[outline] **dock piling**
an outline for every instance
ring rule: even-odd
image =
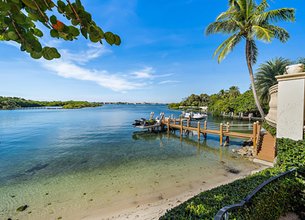
[[[207,120],[205,120],[204,123],[204,131],[205,131],[203,135],[205,140],[207,137],[207,131],[206,133],[207,127]]]
[[[220,124],[220,128],[219,132],[221,133],[219,133],[220,139],[220,146],[224,145],[223,144],[223,123]]]
[[[180,131],[180,136],[183,137],[183,132],[185,132],[185,134],[189,134],[191,132],[196,132],[198,135],[198,139],[200,142],[201,134],[203,134],[204,139],[206,139],[208,134],[214,135],[218,135],[219,137],[220,146],[224,146],[224,138],[229,137],[229,138],[233,137],[247,139],[247,140],[252,139],[254,145],[256,145],[258,141],[260,126],[258,122],[253,123],[253,129],[251,133],[244,133],[235,131],[234,128],[238,125],[231,125],[227,123],[223,124],[222,122],[217,129],[212,129],[213,125],[209,130],[207,127],[207,121],[204,121],[204,124],[202,128],[201,127],[200,121],[197,122],[197,126],[189,121],[191,120],[181,119],[176,119],[168,118],[168,119],[161,122],[163,126],[167,126],[167,131],[169,134],[172,130],[175,134],[175,130]],[[250,125],[244,125],[248,127]],[[227,138],[227,143],[229,139]],[[184,120],[186,120],[185,124]]]
[[[200,140],[200,121],[198,121],[197,126],[198,140],[199,142]]]
[[[171,118],[169,117],[167,121],[167,131],[169,134],[170,130],[170,122]]]
[[[180,119],[180,136],[182,136],[183,132],[183,119]]]

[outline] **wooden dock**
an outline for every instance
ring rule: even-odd
[[[242,132],[238,132],[235,125],[226,124],[220,123],[218,128],[214,127],[212,128],[208,128],[207,121],[204,122],[202,127],[202,124],[199,120],[194,127],[189,119],[174,119],[168,118],[162,120],[162,126],[166,127],[168,133],[172,130],[179,130],[181,136],[183,133],[196,132],[200,141],[201,135],[206,139],[208,134],[217,135],[219,136],[219,142],[221,146],[224,145],[224,139],[229,140],[227,139],[231,137],[236,138],[247,139],[247,140],[251,139],[253,142],[253,146],[256,146],[260,131],[260,126],[259,122],[255,122],[251,125],[252,133]],[[244,125],[238,125],[239,127]]]

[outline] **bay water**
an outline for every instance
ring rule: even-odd
[[[241,147],[242,140],[232,138],[230,147],[219,147],[219,137],[211,135],[205,140],[198,141],[195,133],[181,139],[179,134],[155,133],[144,132],[133,127],[132,123],[137,119],[149,116],[150,112],[155,112],[155,117],[162,111],[167,116],[173,115],[178,118],[182,111],[168,110],[166,105],[105,105],[101,107],[69,110],[59,109],[39,109],[0,111],[0,219],[85,219],[90,217],[91,213],[109,212],[130,207],[136,207],[144,203],[166,199],[201,186],[205,184],[213,184],[232,177],[236,174],[227,171],[234,169],[241,173],[246,173],[259,167],[255,164],[233,154],[231,149]],[[222,120],[208,116],[208,126],[220,123]],[[25,211],[16,211],[23,206]],[[237,122],[245,124],[250,122]]]

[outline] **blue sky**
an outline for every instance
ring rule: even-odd
[[[105,45],[92,44],[82,38],[74,42],[65,42],[47,37],[42,38],[45,44],[59,47],[63,58],[55,61],[34,60],[13,45],[6,43],[0,43],[1,64],[0,75],[0,96],[15,96],[38,100],[86,100],[90,101],[169,102],[180,101],[185,97],[193,93],[216,93],[221,89],[236,85],[243,91],[249,89],[249,79],[244,56],[244,43],[240,44],[220,65],[212,55],[215,49],[228,36],[224,35],[205,36],[204,31],[207,25],[215,20],[218,14],[227,9],[228,0],[127,0],[82,0],[84,5],[104,31],[111,31],[120,35],[122,39],[122,45],[118,47]],[[276,40],[270,44],[258,43],[259,51],[258,64],[270,59],[280,56],[294,60],[300,57],[305,57],[305,2],[301,0],[275,0],[270,2],[271,8],[290,7],[296,8],[296,23],[278,23],[290,32],[291,38],[285,45]]]

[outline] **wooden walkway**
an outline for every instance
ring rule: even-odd
[[[202,134],[205,139],[206,139],[208,134],[218,135],[219,139],[220,145],[223,145],[224,139],[224,137],[229,137],[240,138],[249,140],[250,138],[253,142],[253,146],[256,146],[259,135],[260,127],[259,122],[254,122],[251,127],[253,132],[249,133],[244,133],[235,131],[231,131],[234,129],[232,129],[233,125],[228,124],[219,124],[219,129],[211,129],[207,127],[207,122],[205,121],[202,128],[201,123],[200,121],[197,122],[197,126],[192,126],[190,120],[188,119],[172,119],[168,118],[163,120],[162,123],[163,126],[166,126],[167,130],[167,132],[170,132],[170,130],[179,130],[181,136],[183,133],[190,132],[196,132],[198,136],[198,140],[200,140]],[[241,126],[243,125],[238,125]]]
[[[208,134],[216,135],[219,136],[219,142],[221,146],[226,145],[226,141],[231,137],[252,140],[254,149],[253,156],[258,159],[270,162],[273,162],[276,155],[275,144],[276,146],[276,139],[269,132],[261,133],[261,126],[259,122],[255,122],[252,124],[244,125],[246,124],[224,124],[220,123],[217,127],[214,123],[214,125],[207,126],[207,121],[201,123],[200,121],[193,123],[188,119],[163,119],[161,125],[164,128],[166,128],[168,133],[172,130],[180,130],[180,137],[184,134],[188,134],[189,132],[193,132],[197,133],[198,139],[199,141],[202,135],[206,139]],[[243,125],[246,128],[242,129]],[[240,132],[245,131],[247,132]]]
[[[262,160],[270,162],[273,162],[275,158],[276,154],[276,138],[272,136],[267,130],[265,134],[261,135],[257,149],[256,156],[256,158]]]

